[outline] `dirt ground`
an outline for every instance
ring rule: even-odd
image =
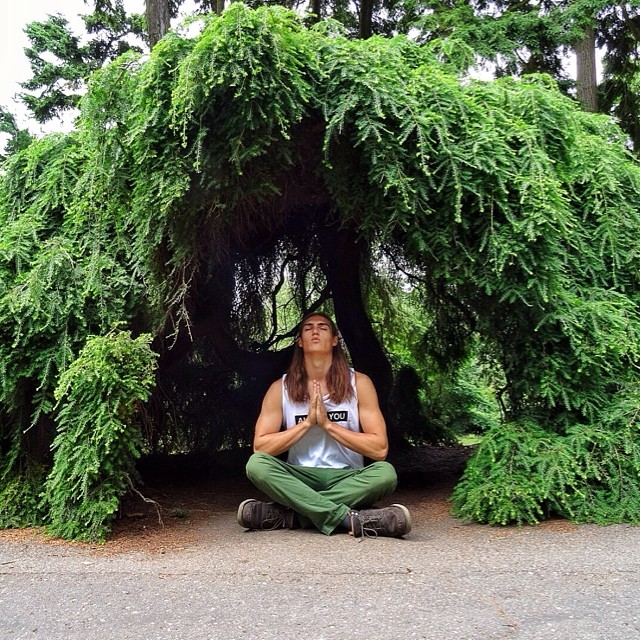
[[[140,470],[143,484],[139,486],[139,494],[133,492],[126,497],[108,540],[102,545],[87,545],[98,553],[107,555],[142,551],[146,553],[162,553],[187,547],[196,542],[199,527],[216,513],[227,512],[234,518],[238,503],[249,497],[261,497],[244,476],[244,464],[249,455],[248,451],[222,452],[210,459],[176,458],[152,461],[142,465]],[[471,452],[471,447],[422,447],[409,450],[388,458],[396,467],[399,477],[399,488],[392,497],[392,502],[400,502],[409,508],[416,519],[427,516],[431,522],[448,518],[450,509],[449,498]],[[0,531],[0,540],[20,540],[36,537],[49,544],[81,544],[49,539],[38,529]]]

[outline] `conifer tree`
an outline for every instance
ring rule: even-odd
[[[555,510],[576,519],[638,521],[640,512],[636,415],[640,340],[637,261],[640,220],[640,168],[625,146],[626,136],[609,117],[584,112],[545,75],[470,82],[440,42],[422,45],[407,37],[350,39],[334,21],[308,27],[300,16],[281,7],[248,8],[234,3],[220,16],[206,16],[201,34],[190,38],[170,30],[145,60],[131,50],[92,74],[75,131],[38,138],[4,161],[0,185],[0,519],[6,527],[39,521],[61,536],[104,538],[137,456],[150,451],[214,450],[248,443],[264,388],[284,370],[300,312],[321,307],[334,312],[355,366],[374,378],[395,442],[420,442],[429,437],[420,379],[384,347],[385,332],[400,326],[405,340],[393,347],[428,369],[460,377],[476,353],[492,375],[491,389],[502,410],[456,491],[455,506],[460,516],[493,522],[533,521]],[[422,322],[403,326],[396,308],[418,307]],[[448,418],[472,421],[471,412]]]

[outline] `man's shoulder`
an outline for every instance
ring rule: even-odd
[[[355,384],[354,384],[359,403],[365,399],[374,397],[377,395],[374,384],[369,376],[361,372],[356,371],[355,374]]]
[[[357,383],[361,381],[367,382],[371,382],[371,378],[366,374],[362,372],[353,369],[354,373],[356,382]]]
[[[266,393],[266,397],[270,399],[274,399],[281,398],[282,394],[282,380],[283,379],[279,378],[272,383],[269,387]]]

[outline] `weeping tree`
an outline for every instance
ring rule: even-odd
[[[394,442],[428,438],[430,426],[419,400],[421,377],[399,365],[382,343],[408,296],[422,309],[423,320],[403,329],[408,349],[437,369],[455,376],[476,352],[494,373],[494,391],[503,419],[492,426],[453,495],[458,515],[488,522],[534,521],[553,511],[578,519],[639,520],[637,407],[639,171],[617,126],[604,116],[581,112],[545,75],[476,83],[463,77],[441,41],[421,46],[404,37],[349,40],[332,21],[306,28],[295,14],[278,7],[251,10],[235,3],[220,17],[208,16],[198,37],[169,32],[144,61],[131,51],[93,75],[75,132],[42,137],[6,159],[0,179],[0,379],[0,523],[7,527],[44,522],[54,534],[75,538],[104,539],[121,497],[136,478],[135,459],[150,452],[208,450],[248,444],[264,389],[287,365],[296,321],[302,311],[323,308],[334,311],[354,365],[375,380]]]

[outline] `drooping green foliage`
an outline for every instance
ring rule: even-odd
[[[495,427],[486,434],[453,494],[453,513],[462,518],[492,524],[524,523],[533,524],[555,513],[575,521],[608,524],[616,522],[640,522],[640,504],[637,497],[640,489],[640,458],[638,418],[638,390],[635,386],[616,398],[595,424],[573,426],[563,435],[547,431],[532,422],[512,423]]]
[[[43,469],[30,469],[28,473],[16,473],[12,466],[4,465],[4,472],[0,477],[2,481],[0,492],[0,528],[7,529],[31,527],[40,525],[44,522],[45,510],[41,504],[40,495],[45,474]],[[5,473],[13,469],[14,473]]]
[[[87,540],[104,540],[119,505],[119,499],[133,482],[134,469],[133,462],[140,456],[143,441],[139,426],[132,424],[133,414],[142,402],[148,399],[153,384],[156,355],[149,347],[150,336],[143,335],[133,340],[128,332],[113,332],[100,337],[89,338],[78,356],[61,376],[55,395],[60,406],[57,416],[58,434],[53,442],[54,462],[45,487],[44,497],[51,522],[48,528],[51,533],[60,537]]]
[[[393,0],[370,0],[360,3],[284,0],[280,2],[252,0],[246,4],[252,7],[283,5],[303,16],[306,24],[329,19],[337,21],[349,38],[367,38],[373,35],[409,35],[421,42],[435,42],[463,71],[477,65],[495,77],[549,72],[565,91],[581,100],[584,108],[615,115],[637,152],[640,147],[640,134],[637,83],[640,36],[640,3],[634,0],[622,4],[601,0],[542,1],[518,0],[497,0],[491,3],[475,0],[422,0],[398,3]],[[30,23],[26,30],[32,45],[24,51],[32,66],[32,78],[22,85],[30,92],[23,95],[23,100],[37,120],[48,120],[76,105],[89,74],[116,56],[149,40],[144,15],[126,14],[122,0],[86,2],[92,13],[82,16],[89,37],[86,41],[72,32],[62,17],[53,15],[45,22]],[[225,0],[204,0],[187,3],[182,0],[149,0],[152,15],[165,13],[173,19],[184,9],[198,13],[214,10],[221,13]],[[567,61],[574,56],[581,59],[580,67],[595,65],[598,57],[601,80],[594,73],[575,78]]]
[[[124,266],[119,248],[122,241],[113,237],[113,230],[92,218],[93,212],[84,200],[85,196],[96,197],[84,191],[81,176],[87,157],[74,133],[66,136],[52,135],[28,147],[24,152],[13,157],[1,186],[1,211],[2,305],[0,313],[0,375],[2,379],[1,402],[12,410],[21,410],[21,426],[25,428],[36,424],[41,416],[50,414],[53,402],[52,393],[61,372],[65,371],[89,333],[105,331],[115,322],[132,318],[130,306],[141,286]],[[29,396],[32,415],[24,414],[24,394]]]
[[[500,0],[490,3],[474,0],[457,0],[450,2],[424,0],[408,5],[400,24],[411,24],[416,37],[422,42],[444,40],[452,50],[467,49],[478,66],[495,77],[533,73],[550,73],[565,91],[580,100],[585,109],[614,115],[627,135],[637,154],[640,149],[640,126],[636,85],[640,50],[640,3],[636,0],[622,4],[600,0],[540,1],[518,0]],[[575,68],[586,70],[583,74]],[[462,45],[456,48],[452,42]]]
[[[306,29],[298,16],[279,7],[252,10],[235,3],[220,17],[207,17],[200,36],[170,32],[144,61],[131,52],[93,75],[75,133],[41,139],[8,159],[0,183],[0,375],[2,379],[0,448],[9,478],[29,472],[34,439],[58,428],[53,464],[42,451],[38,459],[48,471],[45,520],[52,531],[75,537],[101,537],[124,489],[123,473],[140,444],[118,413],[127,393],[144,399],[150,384],[132,348],[109,372],[109,381],[123,374],[123,386],[111,391],[105,379],[81,380],[87,362],[100,362],[98,343],[118,321],[134,334],[152,333],[159,358],[158,382],[148,406],[152,423],[143,446],[171,451],[248,442],[264,386],[281,373],[297,312],[327,304],[334,309],[355,365],[374,378],[395,440],[427,441],[427,369],[456,383],[441,397],[466,408],[462,413],[433,402],[434,441],[446,440],[450,421],[491,426],[496,414],[477,388],[464,388],[465,368],[481,362],[503,412],[504,424],[493,427],[455,495],[460,514],[490,522],[531,521],[552,508],[576,518],[636,519],[635,503],[617,502],[604,517],[601,496],[613,496],[616,482],[605,462],[612,451],[629,446],[632,421],[619,405],[636,388],[640,322],[637,309],[640,170],[625,148],[625,136],[609,118],[583,113],[544,76],[476,83],[463,78],[441,47],[421,46],[404,37],[349,41],[334,22]],[[383,308],[409,293],[425,314],[388,359],[379,342],[394,323]],[[90,455],[72,459],[72,438],[94,436],[87,412],[93,403],[105,421]],[[621,467],[620,485],[633,486],[634,465]],[[104,469],[109,477],[103,493],[91,485]],[[54,389],[68,389],[68,399],[55,408]],[[384,278],[390,264],[403,270],[401,280]],[[546,476],[551,460],[558,468],[552,483]],[[122,371],[138,372],[130,388]],[[100,448],[115,433],[117,446]],[[500,472],[488,473],[488,459]]]

